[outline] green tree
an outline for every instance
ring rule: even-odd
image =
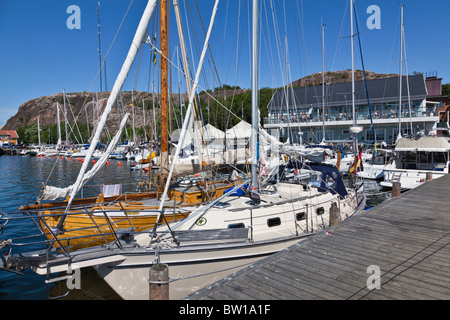
[[[442,95],[450,95],[450,83],[442,85]]]

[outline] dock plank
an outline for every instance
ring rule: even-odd
[[[185,298],[186,299],[230,299],[337,300],[446,300],[450,299],[450,224],[450,209],[447,203],[447,198],[450,193],[450,174],[426,183],[417,188],[387,201],[356,216],[343,221],[340,225],[313,236],[263,260]],[[367,284],[370,274],[368,266],[378,266],[380,270],[380,289],[369,290]]]

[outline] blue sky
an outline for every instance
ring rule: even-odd
[[[63,92],[100,91],[100,81],[96,77],[98,70],[97,0],[0,0],[0,126],[16,113],[21,104],[31,99]],[[322,72],[321,20],[325,25],[326,71],[333,71],[351,68],[350,49],[349,0],[263,0],[260,5],[261,20],[260,61],[260,87],[276,87],[286,84],[286,42],[288,47],[289,76],[292,81],[312,73]],[[356,0],[365,68],[378,73],[399,73],[399,39],[400,3],[404,4],[404,15],[408,71],[435,72],[446,83],[450,82],[448,55],[450,51],[449,24],[450,0],[406,0],[402,1],[382,0]],[[202,89],[212,89],[222,83],[250,88],[249,20],[249,0],[221,0],[210,43],[211,53],[215,60],[206,60],[200,85]],[[122,64],[147,1],[141,0],[100,0],[101,42],[103,57],[107,53],[117,33],[106,63],[107,79],[107,89],[111,89]],[[200,21],[196,15],[200,11],[204,28],[208,27],[214,0],[179,0],[187,40],[191,39],[192,47],[187,47],[193,65],[197,64],[204,37]],[[146,90],[154,84],[157,92],[159,80],[153,81],[153,72],[149,75],[150,47],[146,45],[143,52],[138,77],[135,63],[122,90]],[[365,25],[370,16],[366,11],[371,4],[380,7],[381,28],[371,30]],[[80,9],[81,29],[69,29],[66,21],[73,15],[66,12],[69,5],[77,5]],[[173,9],[171,9],[171,56],[176,64],[176,48],[178,40]],[[173,70],[173,90],[178,92],[178,72]],[[355,51],[355,68],[361,68],[359,52]],[[156,20],[152,19],[149,29],[151,34],[154,30]],[[129,6],[129,11],[120,30],[119,26]],[[184,81],[180,81],[184,92]]]

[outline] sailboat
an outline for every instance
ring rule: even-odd
[[[166,197],[170,188],[170,182],[190,119],[193,115],[193,102],[219,1],[215,0],[214,6],[204,45],[193,84],[179,142],[176,147],[163,193],[160,199],[157,218],[153,228],[138,232],[115,233],[115,242],[108,246],[95,246],[70,252],[70,260],[63,246],[56,251],[37,254],[15,256],[11,255],[5,265],[14,269],[25,256],[37,274],[47,274],[91,266],[95,268],[100,276],[124,299],[149,299],[148,280],[149,268],[158,263],[168,264],[170,271],[170,299],[179,299],[269,255],[295,244],[309,236],[327,229],[332,223],[362,212],[365,206],[364,185],[359,185],[353,189],[346,189],[336,167],[323,164],[308,164],[309,169],[319,174],[315,185],[283,182],[284,167],[280,167],[276,175],[261,183],[258,172],[259,162],[257,157],[259,120],[258,111],[258,0],[252,2],[252,100],[251,173],[250,178],[228,189],[214,200],[189,208],[189,216],[183,220],[171,222],[166,219],[167,214],[184,208],[167,205]],[[144,29],[157,0],[149,0],[138,30]],[[140,40],[138,32],[136,36]]]
[[[57,127],[58,137],[57,144],[52,146],[41,146],[41,150],[36,154],[39,156],[58,156],[61,151],[62,147],[61,133],[60,122],[60,111],[59,104],[57,101],[56,106],[57,123]]]

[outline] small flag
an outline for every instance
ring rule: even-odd
[[[156,64],[157,58],[157,52],[155,47],[153,50],[153,64]],[[156,32],[153,36],[153,40],[156,45],[157,38],[157,35]]]
[[[341,159],[342,158],[341,155],[340,151],[337,155],[337,162],[336,166],[339,171]]]
[[[153,64],[156,64],[157,58],[157,52],[155,48],[153,51]]]
[[[359,171],[362,171],[363,169],[361,161],[362,156],[361,152],[357,155],[355,155],[355,159],[350,169],[349,168],[349,173],[351,173],[355,174]],[[360,168],[360,170],[357,169]]]

